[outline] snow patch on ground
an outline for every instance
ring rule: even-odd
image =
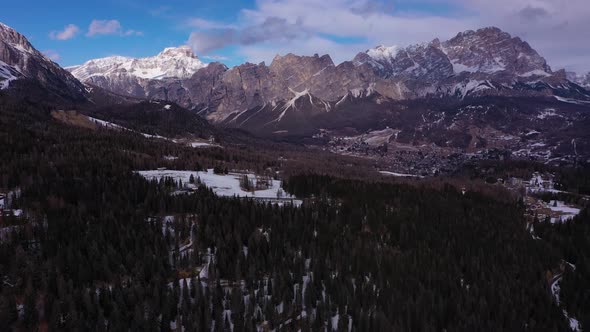
[[[96,124],[109,129],[122,130],[131,132],[135,132],[147,138],[153,138],[169,140],[168,138],[161,136],[157,135],[153,135],[139,132],[137,132],[133,130],[108,121],[102,120],[88,116],[86,116],[90,121]]]
[[[551,292],[555,301],[558,306],[560,306],[560,283],[562,279],[562,275],[558,275],[560,276],[555,277],[551,285]],[[564,309],[562,309],[563,314],[569,324],[571,329],[576,332],[582,332],[581,326],[578,320],[570,316],[568,312]]]
[[[0,61],[0,90],[5,89],[9,87],[10,82],[16,80],[17,78],[15,75],[16,73],[13,67],[9,65],[2,61]]]
[[[561,117],[561,115],[557,114],[555,109],[551,108],[548,108],[544,110],[537,115],[537,118],[543,120],[547,118],[554,117]]]
[[[394,130],[390,128],[387,128],[382,130],[369,132],[364,138],[364,142],[371,146],[378,146],[389,142],[391,136],[395,134]]]
[[[453,72],[454,70],[455,74],[459,74],[463,72],[467,72],[472,73],[477,72],[479,68],[476,66],[467,66],[463,64],[459,63],[455,61],[452,61],[451,63],[453,67]]]
[[[131,131],[131,130],[122,126],[115,124],[114,123],[98,119],[93,117],[87,116],[88,119],[92,122],[101,126],[112,129],[124,130]]]
[[[410,174],[401,173],[386,171],[380,171],[378,172],[384,175],[399,177],[410,177],[423,178],[423,176],[416,175]]]
[[[337,314],[332,317],[331,318],[331,322],[332,330],[334,331],[338,331],[339,315]]]
[[[192,142],[188,144],[193,148],[206,147],[218,146],[207,142],[195,141],[197,142]]]
[[[573,104],[582,105],[590,104],[590,101],[586,101],[569,98],[562,97],[558,96],[554,96],[557,100],[562,102],[569,103]]]

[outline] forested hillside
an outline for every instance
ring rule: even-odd
[[[11,197],[8,208],[21,213],[1,216],[0,250],[0,331],[105,331],[299,331],[568,331],[569,325],[553,298],[546,276],[564,259],[576,265],[576,271],[564,273],[562,300],[583,324],[588,324],[587,255],[588,214],[554,230],[538,225],[538,234],[544,241],[534,240],[526,229],[522,206],[515,201],[500,200],[483,193],[459,190],[453,185],[433,185],[428,182],[406,183],[372,177],[362,162],[346,159],[322,161],[335,167],[302,167],[301,161],[288,160],[301,152],[280,158],[265,151],[236,147],[195,149],[145,137],[132,132],[70,127],[50,118],[51,109],[5,98],[0,100],[0,185]],[[286,174],[284,189],[304,201],[301,207],[272,205],[247,199],[218,197],[202,185],[188,193],[178,193],[180,184],[170,179],[149,182],[133,171],[161,167],[195,170],[213,167],[274,172],[276,178]],[[339,166],[356,179],[338,178]]]

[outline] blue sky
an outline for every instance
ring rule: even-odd
[[[218,60],[231,66],[247,61],[269,63],[275,55],[291,52],[304,55],[329,53],[336,63],[352,58],[358,52],[377,45],[404,45],[431,40],[436,37],[447,39],[464,30],[494,25],[526,40],[546,58],[554,69],[565,68],[580,71],[590,71],[590,45],[582,31],[590,30],[590,7],[585,0],[317,0],[219,0],[213,1],[191,0],[146,0],[58,1],[27,0],[8,2],[2,5],[0,20],[25,35],[35,47],[49,55],[63,66],[78,64],[93,58],[115,55],[139,57],[155,55],[166,47],[188,44],[206,62]]]
[[[124,55],[136,57],[155,55],[165,47],[185,45],[192,29],[184,22],[194,15],[203,16],[212,20],[229,21],[235,20],[240,10],[253,5],[253,1],[218,0],[214,1],[182,1],[178,0],[162,1],[112,0],[97,1],[63,0],[58,1],[24,0],[4,3],[0,12],[0,21],[14,28],[25,35],[35,47],[41,51],[50,51],[58,55],[57,62],[64,66],[78,64],[90,59],[112,55]],[[86,36],[92,20],[118,21],[122,28],[112,33]],[[71,39],[61,40],[50,37],[50,33],[63,31],[71,23],[80,29]],[[123,35],[130,30],[135,30],[138,34]],[[231,50],[220,50],[220,54],[231,53]]]

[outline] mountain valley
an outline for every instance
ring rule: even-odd
[[[271,63],[245,63],[231,67],[216,61],[208,63],[189,46],[168,47],[152,57],[110,56],[63,68],[34,47],[24,35],[0,22],[0,258],[0,331],[9,331],[527,331],[582,331],[590,327],[590,87],[587,76],[553,68],[528,42],[494,27],[463,31],[448,39],[406,46],[378,46],[359,53],[349,60],[336,64],[330,55],[276,55]],[[141,33],[119,27],[119,38]]]

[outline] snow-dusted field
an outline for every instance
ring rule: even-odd
[[[561,201],[552,201],[546,206],[551,210],[560,213],[560,219],[555,218],[551,218],[551,222],[553,223],[567,220],[572,218],[579,214],[581,210],[577,208],[565,205],[565,203]]]
[[[380,171],[378,172],[384,175],[399,177],[412,177],[423,178],[422,176],[410,174],[401,173],[386,171]]]
[[[139,133],[141,135],[147,138],[155,138],[159,139],[170,140],[167,138],[162,136],[143,133],[134,131],[134,130],[121,126],[114,123],[102,120],[88,116],[86,116],[90,121],[96,124],[109,129],[122,130],[126,131]]]
[[[231,197],[235,196],[242,197],[264,198],[275,199],[279,190],[282,192],[282,198],[289,200],[295,198],[281,189],[281,181],[277,180],[272,180],[272,184],[271,188],[263,190],[259,190],[252,192],[242,190],[240,186],[240,178],[244,175],[241,173],[215,174],[211,168],[206,171],[190,171],[168,170],[152,170],[140,171],[136,172],[149,180],[170,177],[177,181],[181,179],[183,183],[188,183],[191,175],[197,180],[198,178],[205,185],[213,190],[217,195]],[[248,172],[247,176],[255,182],[255,175]],[[301,201],[294,200],[292,204],[299,205]]]
[[[190,142],[189,145],[190,146],[194,148],[211,147],[219,147],[219,145],[208,143],[210,142],[197,141],[193,141],[195,142]]]
[[[372,131],[365,136],[364,140],[368,145],[373,146],[377,146],[388,143],[390,139],[395,133],[394,129],[387,128],[386,129],[377,131]]]

